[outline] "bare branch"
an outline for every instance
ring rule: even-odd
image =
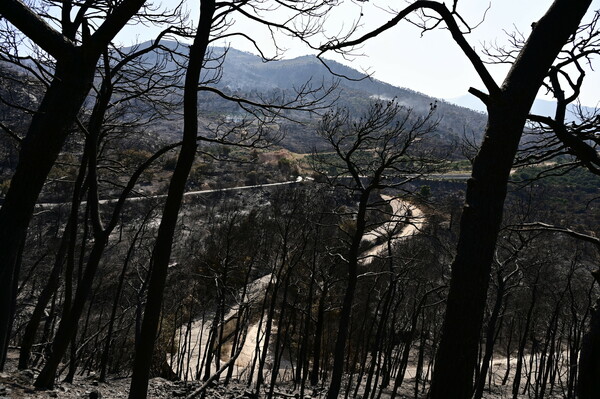
[[[480,58],[466,40],[454,17],[457,12],[448,10],[444,4],[435,1],[423,0],[418,0],[402,10],[392,19],[378,28],[368,33],[357,39],[342,41],[334,41],[321,46],[321,53],[331,50],[340,50],[346,48],[353,47],[363,43],[369,39],[373,38],[395,26],[413,12],[421,10],[425,10],[429,9],[436,12],[442,19],[434,24],[436,26],[443,20],[455,41],[469,60],[482,80],[490,94],[495,94],[499,92],[499,88],[489,72]],[[422,28],[429,31],[432,27],[424,27]]]
[[[22,138],[18,136],[18,135],[2,122],[0,122],[0,128],[6,132],[9,136],[19,143],[21,143],[22,139]]]
[[[600,249],[600,240],[599,238],[589,234],[580,233],[568,228],[562,227],[540,222],[536,222],[532,223],[527,223],[506,227],[508,228],[520,231],[542,231],[557,232],[565,234],[572,237],[595,245]]]

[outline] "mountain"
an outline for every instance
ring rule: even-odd
[[[223,73],[218,86],[227,89],[246,92],[256,90],[266,91],[275,89],[292,90],[309,81],[314,85],[337,83],[337,93],[339,97],[339,106],[349,107],[353,113],[360,115],[370,101],[377,99],[386,100],[396,99],[398,103],[420,113],[428,112],[432,103],[437,103],[437,114],[440,118],[439,133],[447,141],[457,141],[466,129],[480,135],[486,123],[486,118],[483,114],[409,89],[397,87],[381,81],[367,77],[359,71],[331,60],[324,60],[327,66],[314,56],[304,56],[288,60],[273,61],[265,63],[256,55],[229,48],[223,65]],[[221,53],[224,49],[213,49],[214,53]],[[339,76],[332,75],[330,70]]]
[[[221,90],[229,95],[255,99],[282,97],[290,98],[294,96],[297,90],[308,82],[314,88],[337,85],[332,97],[339,97],[336,106],[348,107],[353,115],[361,115],[369,103],[375,99],[388,100],[395,99],[400,104],[422,114],[428,112],[432,104],[436,104],[437,116],[441,119],[437,133],[441,141],[447,144],[458,141],[465,131],[480,137],[486,122],[484,114],[408,89],[397,87],[381,81],[367,77],[359,71],[331,60],[324,60],[327,66],[314,56],[309,56],[265,62],[257,55],[231,48],[213,47],[209,53],[202,80],[213,82],[208,84]],[[324,143],[320,141],[315,132],[314,123],[301,127],[284,122],[287,135],[280,145],[294,152],[310,152],[314,147],[323,148]],[[207,114],[214,114],[237,116],[243,112],[234,104],[223,100],[213,93],[203,92],[200,97],[200,109]],[[165,47],[176,48],[182,53],[186,52],[184,47],[174,42],[164,42]],[[176,62],[183,63],[183,59]]]
[[[412,90],[395,86],[366,76],[360,71],[331,60],[322,61],[313,56],[309,56],[265,62],[257,55],[231,48],[213,47],[209,52],[202,77],[203,85],[215,87],[231,97],[244,98],[257,102],[295,98],[298,90],[308,84],[318,93],[318,88],[336,87],[329,99],[337,99],[334,106],[347,107],[353,115],[361,116],[373,100],[396,100],[400,105],[413,109],[416,114],[423,114],[429,111],[432,104],[436,104],[436,115],[440,120],[436,134],[439,143],[446,145],[459,141],[464,132],[480,138],[487,120],[483,114]],[[286,133],[279,145],[294,152],[304,153],[327,148],[325,143],[316,133],[317,116],[290,111],[281,115],[307,122],[299,125],[280,117],[276,121]],[[224,99],[213,92],[201,91],[199,97],[200,119],[205,121],[201,126],[221,118],[234,120],[247,115],[247,111],[234,102]],[[165,57],[165,50],[156,50],[144,55],[136,69],[145,65],[150,68],[163,64],[163,74],[179,74],[186,63],[187,46],[171,41],[162,41],[162,46],[176,52]],[[169,121],[157,121],[147,129],[155,134],[178,135],[179,124],[174,114]],[[147,83],[152,83],[157,78],[138,74],[134,68],[137,84],[144,85],[144,78],[148,79]],[[150,41],[135,47],[139,49],[149,46]],[[176,90],[168,95],[181,97],[181,93]],[[145,107],[142,112],[153,112],[153,107]],[[124,54],[131,52],[133,48],[122,48]]]

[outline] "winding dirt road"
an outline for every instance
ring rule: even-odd
[[[370,264],[376,257],[381,256],[387,251],[387,244],[386,239],[390,236],[392,241],[403,239],[417,234],[422,228],[425,222],[424,214],[421,209],[412,204],[401,199],[381,194],[381,198],[389,203],[392,208],[392,214],[389,221],[374,229],[364,235],[362,241],[374,244],[381,240],[385,242],[375,245],[361,255],[360,264],[365,265]]]

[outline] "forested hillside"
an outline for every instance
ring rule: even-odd
[[[373,79],[358,71],[333,61],[325,59],[321,61],[313,56],[306,56],[288,60],[275,61],[266,63],[258,56],[229,48],[223,66],[223,74],[217,86],[250,99],[256,92],[265,97],[281,95],[293,96],[293,92],[308,83],[314,87],[321,86],[325,89],[331,86],[337,87],[330,96],[337,98],[336,105],[349,108],[353,113],[360,113],[371,102],[378,99],[385,100],[395,99],[398,103],[421,113],[427,112],[432,103],[436,103],[440,122],[436,133],[442,144],[458,143],[464,132],[472,132],[479,138],[485,124],[484,116],[471,110],[453,105],[408,89],[395,87],[389,84]],[[320,150],[326,150],[324,144],[315,134],[314,124],[300,131],[293,125],[285,125],[288,133],[280,144],[291,151],[303,153],[312,151],[315,146]],[[206,110],[211,111],[215,100],[214,95],[206,100]],[[219,56],[224,50],[218,47],[212,53]]]
[[[335,100],[336,106],[345,107],[356,113],[361,112],[371,102],[378,99],[385,100],[395,99],[400,104],[421,113],[427,113],[431,104],[436,103],[440,120],[436,134],[442,145],[457,144],[466,131],[479,139],[485,125],[485,115],[408,89],[398,87],[373,79],[359,71],[330,60],[309,56],[265,62],[260,56],[231,48],[213,47],[210,51],[201,80],[208,87],[218,88],[226,96],[256,101],[279,102],[292,100],[301,90],[311,90],[310,95],[316,98],[327,93],[330,101]],[[276,122],[287,132],[278,144],[293,152],[308,153],[316,149],[325,150],[326,146],[316,133],[316,117],[291,110],[285,110]],[[243,118],[246,112],[233,102],[214,92],[201,89],[199,106],[201,111],[200,118]],[[153,66],[164,54],[164,49],[159,49],[144,56],[144,62]],[[185,45],[165,40],[160,43],[165,48],[178,53],[184,51]],[[176,66],[182,62],[183,54],[175,54],[168,64],[168,69],[176,70]],[[284,117],[299,119],[304,124],[290,123]],[[146,48],[151,44],[145,41],[138,48]]]
[[[511,48],[487,49],[482,58],[467,41],[470,28],[456,8],[436,1],[414,1],[366,34],[358,23],[344,35],[332,39],[326,19],[342,1],[248,1],[228,3],[201,0],[198,15],[163,1],[150,6],[144,0],[61,2],[2,0],[0,12],[0,397],[58,398],[272,398],[591,399],[600,396],[600,238],[600,200],[599,110],[577,106],[579,97],[600,48],[599,11],[589,11],[590,1],[557,0],[524,37],[512,36]],[[347,54],[408,18],[423,35],[440,28],[473,66],[486,90],[469,90],[487,109],[486,115],[373,79],[328,58],[333,52]],[[256,33],[236,31],[236,18],[246,18],[267,29],[277,48],[280,32],[321,55],[269,60]],[[237,35],[255,44],[262,56],[213,45]],[[532,106],[541,87],[554,96],[553,114],[537,114]],[[133,28],[156,38],[124,47],[119,32]],[[502,83],[488,71],[489,63],[511,63]]]

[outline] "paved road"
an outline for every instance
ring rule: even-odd
[[[221,192],[236,191],[261,188],[289,185],[295,184],[301,182],[311,182],[315,180],[309,177],[298,176],[295,180],[273,183],[253,185],[232,187],[228,188],[213,189],[193,191],[184,193],[184,197],[190,197],[207,194]],[[424,180],[467,180],[470,176],[469,174],[451,173],[445,174],[434,174],[421,178]],[[142,200],[166,198],[166,194],[160,195],[128,197],[127,202],[143,201]],[[63,202],[61,203],[40,203],[36,204],[36,208],[41,209],[51,209],[70,204],[70,202],[67,203]],[[99,201],[100,205],[115,203],[119,200],[116,198],[104,199]],[[86,203],[84,200],[82,204]]]
[[[304,181],[312,181],[312,178],[298,176],[295,180],[282,182],[264,184],[243,186],[215,189],[192,191],[184,193],[184,197],[190,197],[220,192],[235,191],[260,188],[289,185],[294,184]],[[141,196],[127,198],[127,202],[133,202],[151,199],[156,199],[167,198],[166,193],[161,195]],[[61,203],[40,203],[36,204],[36,207],[44,209],[50,209],[66,205],[70,205],[70,203],[63,202]],[[116,203],[119,198],[108,199],[100,200],[98,204],[102,205]],[[86,203],[86,201],[82,201],[82,205]]]

